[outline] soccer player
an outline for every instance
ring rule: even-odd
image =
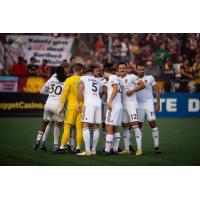
[[[84,98],[84,105],[82,113],[83,138],[85,145],[85,151],[81,153],[80,153],[76,155],[85,156],[96,155],[96,148],[99,138],[99,125],[102,121],[101,116],[101,100],[100,98],[101,84],[95,76],[98,76],[99,70],[98,66],[91,65],[88,70],[86,75],[81,77],[79,87],[78,104],[78,108],[81,109],[80,101]],[[92,148],[90,148],[91,134],[90,135],[89,125],[92,124],[93,126],[93,131]]]
[[[63,111],[59,116],[57,113],[60,104],[61,94],[63,90],[66,77],[63,67],[56,67],[56,72],[45,84],[41,90],[42,95],[43,94],[48,94],[48,96],[44,109],[43,122],[40,130],[38,131],[37,140],[34,146],[33,145],[34,150],[38,150],[39,146],[41,150],[46,151],[46,147],[45,145],[46,137],[45,139],[43,138],[45,129],[48,129],[46,130],[47,132],[49,127],[47,127],[50,122],[53,121],[55,122],[54,135],[54,148],[58,148],[60,132],[61,130],[62,124],[64,120],[64,115]]]
[[[107,81],[106,85],[107,91],[107,103],[106,122],[105,120],[106,128],[106,147],[104,152],[102,153],[105,155],[110,155],[115,154],[113,155],[118,155],[118,149],[120,141],[120,134],[118,128],[121,124],[122,116],[122,108],[121,93],[120,78],[115,75],[112,74],[112,68],[111,68],[109,63],[105,63],[107,64],[104,64],[103,75],[104,77]],[[111,152],[111,148],[113,144],[113,152]]]
[[[143,81],[139,79],[136,75],[127,73],[127,65],[125,62],[121,62],[118,66],[118,71],[121,78],[122,86],[122,94],[123,110],[123,114],[122,123],[124,131],[124,143],[125,149],[120,153],[123,154],[130,154],[129,145],[130,145],[129,140],[130,142],[130,132],[129,127],[133,128],[135,135],[137,146],[136,156],[137,155],[142,155],[142,145],[141,147],[142,141],[142,135],[138,125],[138,110],[137,112],[138,105],[136,97],[136,93],[146,87]]]
[[[160,93],[156,83],[154,77],[151,75],[148,76],[144,75],[144,67],[140,65],[137,65],[136,68],[136,72],[138,77],[145,83],[146,87],[142,90],[136,93],[136,95],[138,103],[138,114],[139,124],[140,130],[142,127],[142,123],[144,122],[145,116],[146,114],[147,118],[147,119],[152,130],[152,136],[154,143],[154,149],[156,154],[160,154],[161,152],[159,146],[159,131],[156,123],[155,109],[158,113],[160,110]],[[155,108],[154,110],[154,106],[153,89],[156,93],[156,110]]]
[[[65,146],[68,141],[70,137],[70,130],[73,124],[74,125],[76,126],[76,153],[80,153],[80,149],[82,141],[82,129],[81,116],[81,112],[77,111],[78,105],[78,92],[79,88],[80,76],[82,75],[84,66],[82,64],[78,63],[76,64],[75,64],[73,69],[74,73],[71,77],[66,80],[64,88],[60,102],[60,107],[57,113],[61,113],[63,111],[66,101],[68,102],[67,111],[66,110],[67,115],[64,121],[64,131],[62,136],[60,149],[56,152],[59,153],[65,153]],[[83,102],[81,102],[80,105],[83,106]]]

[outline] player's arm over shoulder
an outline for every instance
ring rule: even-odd
[[[71,82],[71,78],[68,78],[65,82],[63,91],[61,97],[61,101],[60,102],[61,106],[64,106],[67,100],[69,93]]]

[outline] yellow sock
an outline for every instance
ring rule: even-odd
[[[77,132],[76,136],[77,148],[81,149],[80,148],[82,143],[82,125],[80,124],[76,124],[76,134]]]
[[[70,135],[71,124],[65,123],[64,126],[64,130],[61,141],[61,145],[64,145],[68,142]]]

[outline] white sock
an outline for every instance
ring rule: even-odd
[[[58,146],[59,142],[60,134],[61,130],[61,126],[59,126],[55,124],[54,129],[54,147],[57,146]]]
[[[99,135],[99,129],[94,129],[93,134],[93,138],[92,147],[92,151],[96,151],[97,143],[98,145]]]
[[[38,131],[37,140],[37,141],[41,142],[44,132],[40,131]]]
[[[129,128],[125,128],[123,133],[124,135],[124,144],[125,150],[129,150],[130,140],[130,133]]]
[[[159,132],[157,127],[153,128],[152,129],[152,136],[154,143],[154,147],[159,147]]]
[[[106,146],[105,150],[106,152],[110,152],[111,146],[112,145],[114,136],[111,134],[107,134],[106,137]]]
[[[71,129],[71,133],[70,142],[71,146],[76,147],[76,129],[74,128]]]
[[[42,143],[44,143],[46,141],[50,131],[51,125],[50,123],[49,123],[46,128],[42,138]]]
[[[105,128],[102,129],[103,142],[104,150],[106,146],[106,133]]]
[[[90,151],[90,133],[89,128],[83,128],[83,138],[85,145],[85,149],[86,151]]]
[[[137,149],[140,149],[141,151],[142,147],[142,135],[141,131],[138,127],[134,127],[136,141],[137,145]]]
[[[114,138],[113,147],[113,151],[118,152],[119,145],[120,141],[120,137],[121,137],[119,132],[115,133],[114,134]]]

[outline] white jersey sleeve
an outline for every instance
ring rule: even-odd
[[[156,83],[155,79],[151,74],[151,82],[152,86],[156,85]]]

